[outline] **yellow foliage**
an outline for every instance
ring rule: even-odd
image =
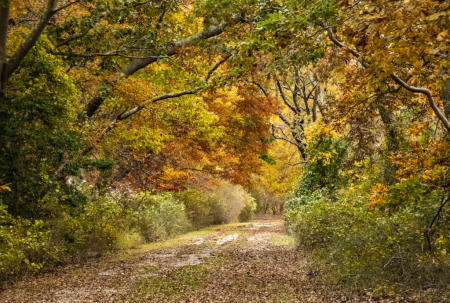
[[[372,210],[382,203],[383,203],[385,195],[386,195],[389,188],[386,186],[382,184],[377,184],[377,185],[371,188],[371,192],[369,200],[370,201],[368,205],[367,206],[368,210]]]
[[[307,138],[308,142],[312,142],[316,141],[320,138],[327,137],[331,137],[334,139],[338,139],[342,137],[342,134],[337,133],[336,131],[329,126],[326,125],[320,121],[316,121],[318,122],[312,123],[305,128],[305,132],[304,132]]]

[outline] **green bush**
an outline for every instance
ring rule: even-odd
[[[42,268],[49,253],[48,236],[43,227],[44,223],[39,220],[33,222],[19,218],[14,218],[6,212],[6,208],[0,200],[0,281],[12,275],[15,275],[26,270],[36,271]]]
[[[223,213],[224,223],[233,223],[238,221],[242,222],[250,220],[256,208],[255,200],[242,186],[238,185],[234,185],[229,182],[222,181],[219,187],[215,188],[214,192],[219,196],[222,202],[222,209]]]
[[[227,219],[225,213],[225,209],[221,199],[218,195],[203,192],[194,190],[186,190],[175,195],[176,199],[183,203],[185,207],[187,216],[194,229],[199,229],[213,225],[226,223]]]
[[[337,194],[337,201],[333,203],[325,191],[317,191],[307,197],[302,196],[291,199],[287,204],[286,222],[290,231],[294,233],[301,248],[313,255],[318,264],[322,264],[336,280],[361,289],[371,290],[378,289],[378,295],[410,290],[415,287],[429,285],[447,285],[450,281],[449,229],[450,225],[449,219],[442,215],[431,225],[439,210],[442,202],[442,193],[429,190],[416,179],[413,179],[391,187],[391,193],[385,197],[385,205],[373,210],[368,209],[369,200],[367,191],[362,189],[348,188],[340,190]]]
[[[82,261],[89,257],[95,257],[114,249],[134,248],[140,245],[145,241],[158,241],[184,233],[192,229],[187,217],[184,205],[169,194],[150,195],[142,193],[135,199],[128,199],[123,197],[105,196],[99,196],[75,207],[66,206],[55,196],[47,195],[39,201],[40,212],[44,220],[31,221],[11,216],[6,210],[6,206],[0,203],[0,280],[4,280],[12,275],[22,274],[26,272],[39,270],[45,265],[47,269],[59,264]]]
[[[255,207],[252,207],[252,205],[248,204],[244,206],[244,207],[241,211],[238,218],[239,220],[239,222],[247,222],[251,220],[253,216],[254,210]]]
[[[384,180],[382,170],[384,163],[379,159],[372,159],[356,163],[350,170],[343,167],[345,154],[343,150],[329,153],[332,157],[322,157],[327,163],[312,161],[305,166],[304,172],[286,205],[285,219],[288,230],[295,235],[300,248],[312,255],[316,265],[321,268],[324,275],[355,289],[371,293],[377,290],[377,296],[409,291],[416,288],[433,286],[437,289],[450,283],[450,257],[449,253],[450,225],[446,194],[440,187],[421,182],[419,176],[388,187],[377,183]],[[329,141],[324,143],[325,148],[313,144],[309,149],[310,159],[317,159],[320,152],[324,152],[336,143]],[[344,179],[344,175],[350,178],[348,182]]]
[[[129,214],[132,227],[136,229],[140,235],[144,237],[147,242],[158,241],[162,240],[181,234],[185,233],[191,229],[191,225],[187,218],[184,205],[178,201],[170,194],[149,195],[145,193],[141,193],[139,197],[134,201],[140,205]]]
[[[310,158],[309,162],[305,164],[304,170],[297,187],[294,192],[294,196],[302,196],[311,194],[318,190],[327,189],[330,193],[332,193],[344,185],[346,181],[340,173],[341,166],[347,153],[347,147],[344,141],[325,136],[321,136],[308,144],[308,154]]]
[[[61,226],[64,232],[65,245],[70,255],[76,256],[78,258],[82,258],[86,256],[94,256],[99,255],[103,252],[112,250],[116,241],[119,236],[119,232],[124,228],[124,220],[120,206],[114,198],[110,197],[101,196],[96,199],[88,202],[82,207],[78,209],[78,213],[74,214],[70,214],[70,212],[64,212]]]
[[[114,249],[136,248],[144,242],[160,241],[189,231],[217,224],[227,223],[230,219],[244,221],[250,219],[255,207],[253,200],[242,188],[230,186],[222,192],[224,199],[216,193],[209,193],[193,190],[189,190],[172,195],[167,193],[155,195],[143,192],[133,198],[110,195],[91,198],[87,191],[81,187],[77,189],[87,199],[82,203],[65,203],[65,199],[53,194],[47,194],[36,203],[42,220],[31,221],[11,216],[4,205],[0,203],[0,279],[3,280],[13,275],[39,270],[45,265],[47,269],[59,264],[84,261],[86,258],[98,256]]]

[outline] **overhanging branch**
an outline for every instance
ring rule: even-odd
[[[411,92],[423,94],[427,99],[431,108],[436,115],[450,134],[450,124],[446,117],[443,115],[437,106],[433,97],[431,91],[425,88],[420,88],[408,85],[407,83],[394,74],[391,74],[390,77],[398,84],[403,88]],[[332,35],[331,29],[327,29],[330,40],[338,46],[347,50],[351,53],[357,58],[361,57],[357,52],[352,49],[339,41]],[[366,68],[369,66],[363,62],[363,66]]]
[[[172,93],[167,94],[155,97],[149,100],[143,102],[136,107],[126,112],[119,115],[112,121],[108,125],[103,131],[100,136],[96,139],[94,143],[86,147],[81,153],[83,156],[89,153],[110,131],[114,129],[117,124],[121,121],[126,119],[135,114],[143,109],[149,104],[164,100],[169,99],[180,97],[186,95],[191,95],[196,93],[204,87],[198,87],[193,89]],[[213,67],[207,74],[205,78],[205,83],[209,80],[213,72],[217,70],[220,65],[221,65],[229,59],[231,55],[227,55],[225,58],[216,63]]]

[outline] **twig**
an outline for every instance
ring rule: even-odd
[[[302,161],[295,163],[290,163],[286,162],[284,163],[291,166],[295,166],[301,164],[308,163],[308,161]]]

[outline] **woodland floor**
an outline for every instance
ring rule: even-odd
[[[86,264],[69,266],[48,273],[26,277],[20,281],[4,286],[0,293],[0,302],[370,302],[370,298],[361,298],[350,296],[314,283],[315,278],[307,263],[295,247],[293,238],[285,235],[282,221],[278,218],[266,218],[266,220],[256,220],[251,222],[218,226],[185,235],[163,242],[150,244],[138,249],[93,259]]]

